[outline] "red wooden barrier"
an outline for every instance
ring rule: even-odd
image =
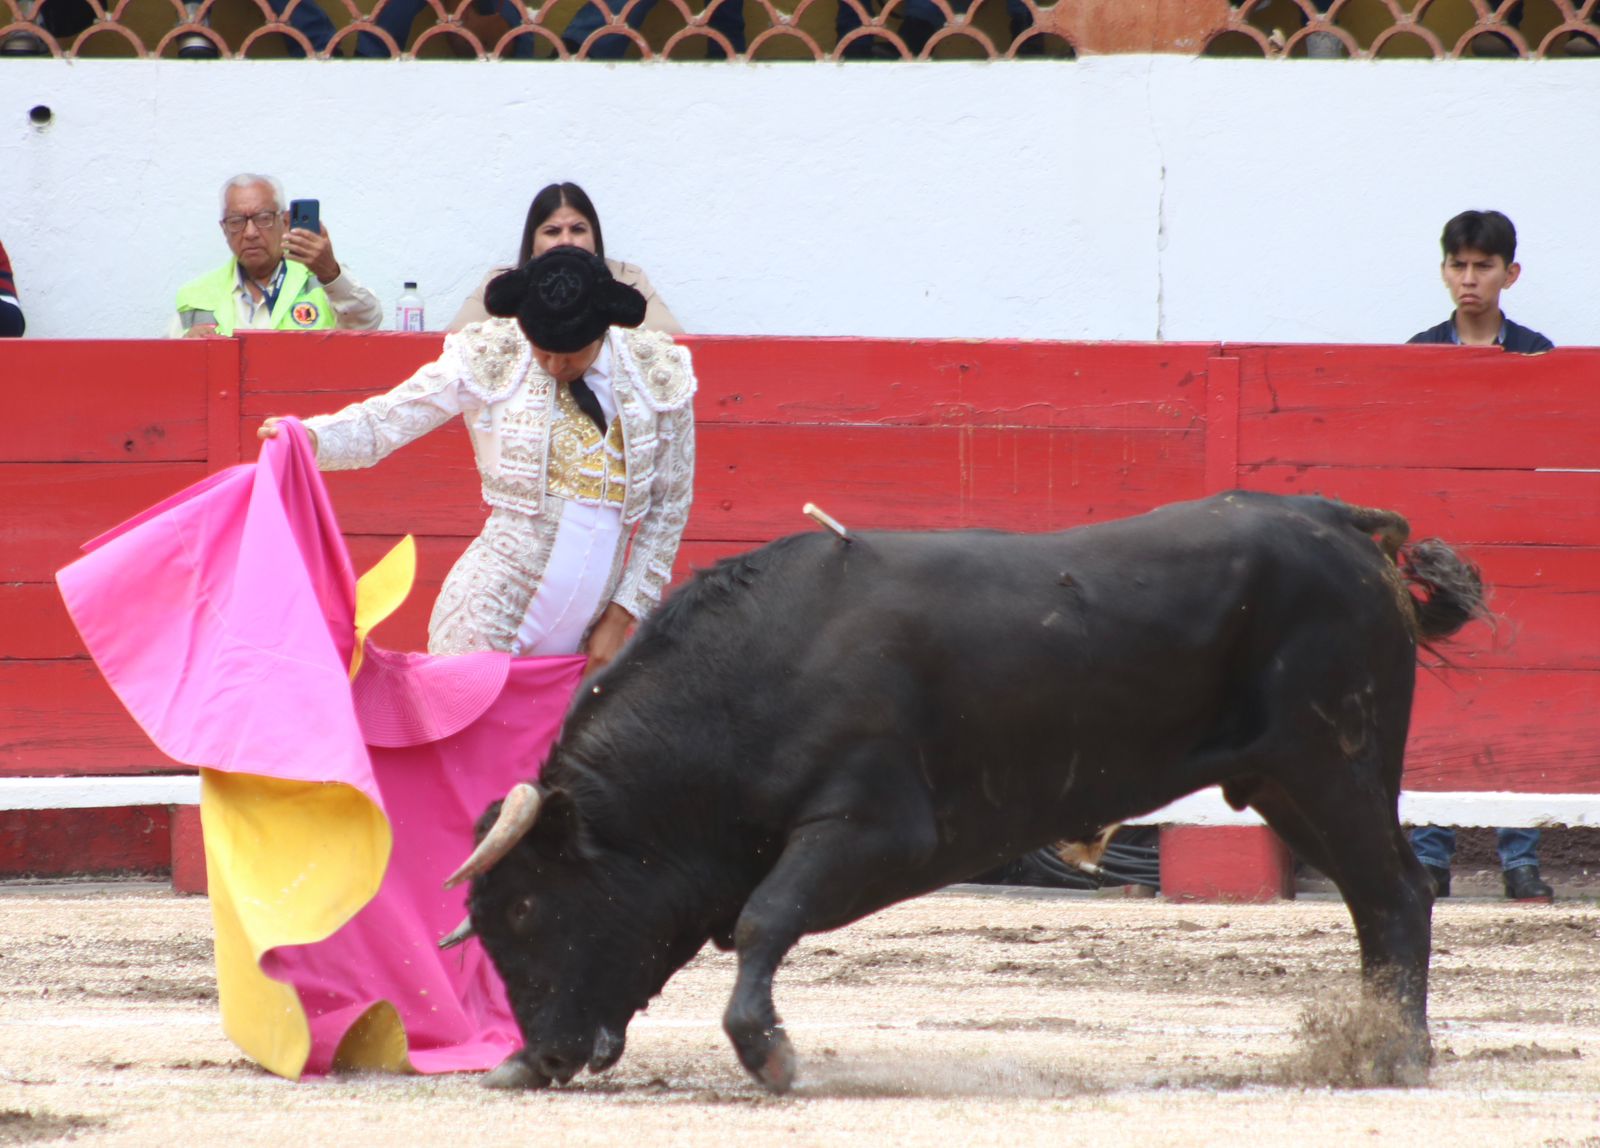
[[[1503,622],[1494,630],[1470,626],[1447,652],[1456,672],[1421,674],[1408,758],[1407,787],[1423,790],[1501,790],[1558,793],[1600,793],[1600,509],[1600,389],[1593,384],[1600,351],[1570,350],[1534,357],[1505,355],[1497,350],[1447,347],[1231,347],[1240,360],[1239,484],[1263,490],[1319,492],[1355,502],[1393,507],[1408,515],[1415,537],[1438,535],[1458,545],[1482,567]]]
[[[1265,826],[1198,827],[1194,826],[1163,826],[1160,836],[1161,893],[1172,900],[1267,902],[1293,896],[1292,856],[1286,846]]]
[[[128,806],[114,809],[0,810],[0,875],[26,874],[38,877],[65,877],[86,872],[143,873],[166,869],[172,862],[171,814],[167,806]]]
[[[1403,511],[1419,535],[1443,535],[1482,564],[1505,620],[1495,633],[1475,626],[1450,653],[1456,672],[1422,675],[1407,780],[1413,788],[1600,792],[1600,406],[1600,350],[1563,350],[1533,359],[1463,348],[917,342],[872,340],[695,338],[699,454],[695,502],[678,571],[809,526],[798,510],[809,499],[853,527],[1053,529],[1120,516],[1229,487],[1322,493]],[[440,336],[330,334],[183,342],[5,342],[0,354],[0,714],[0,775],[145,772],[175,768],[150,746],[86,660],[51,580],[84,540],[207,473],[255,456],[255,429],[267,414],[316,414],[395,383],[437,353]],[[409,602],[377,635],[392,647],[420,647],[437,585],[484,517],[464,431],[457,424],[405,449],[376,470],[328,477],[358,568],[371,564],[404,531],[419,535],[419,582]]]

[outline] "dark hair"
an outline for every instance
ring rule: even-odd
[[[1500,255],[1508,266],[1515,260],[1516,232],[1513,223],[1506,215],[1498,211],[1481,211],[1469,210],[1456,215],[1445,225],[1441,237],[1442,254],[1447,259],[1465,249],[1471,248],[1489,255]]]
[[[548,184],[534,196],[529,208],[517,261],[518,268],[524,265],[532,258],[532,249],[538,228],[560,207],[569,206],[584,216],[590,225],[595,240],[595,253],[603,259],[605,257],[601,225],[591,200],[580,186],[571,182]]]

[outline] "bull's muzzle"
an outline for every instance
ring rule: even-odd
[[[592,1073],[599,1073],[611,1067],[623,1054],[625,1043],[623,1034],[602,1025],[596,1029],[585,1054],[582,1036],[571,1040],[554,1040],[543,1042],[536,1048],[524,1049],[522,1055],[531,1061],[541,1075],[556,1083],[567,1084],[585,1067]]]
[[[481,1082],[483,1087],[502,1090],[530,1090],[548,1087],[551,1079],[539,1072],[529,1061],[525,1049],[507,1057],[502,1063],[484,1077]]]
[[[526,1047],[511,1055],[483,1078],[482,1085],[487,1088],[505,1090],[537,1090],[547,1088],[551,1083],[566,1084],[584,1068],[595,1074],[606,1071],[620,1059],[625,1049],[625,1034],[602,1024],[595,1033],[587,1063],[576,1056],[549,1049],[539,1050]]]

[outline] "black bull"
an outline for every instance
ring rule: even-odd
[[[526,1043],[487,1082],[534,1088],[616,1063],[629,1021],[708,940],[738,950],[738,977],[723,1023],[744,1066],[771,1091],[791,1086],[795,1058],[771,1000],[774,975],[786,952],[805,934],[839,927],[893,903],[963,879],[1052,840],[1084,840],[1212,784],[1237,808],[1253,807],[1292,848],[1336,882],[1354,919],[1367,988],[1397,1007],[1402,1036],[1376,1054],[1378,1079],[1418,1081],[1427,1066],[1426,992],[1432,892],[1396,817],[1419,643],[1449,636],[1484,608],[1477,572],[1437,541],[1408,546],[1402,517],[1316,498],[1234,493],[1046,536],[975,532],[794,536],[717,565],[674,596],[575,705],[541,778],[486,813],[473,861],[469,919],[502,977]]]

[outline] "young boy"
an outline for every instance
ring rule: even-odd
[[[1508,319],[1500,308],[1500,294],[1516,282],[1522,269],[1515,261],[1516,230],[1508,217],[1497,211],[1466,211],[1452,218],[1443,229],[1441,275],[1457,307],[1451,318],[1412,337],[1408,342],[1467,345],[1497,345],[1512,353],[1536,353],[1554,348],[1550,339]],[[1497,849],[1501,860],[1506,897],[1514,900],[1547,902],[1553,898],[1553,889],[1540,879],[1537,851],[1541,831],[1527,828],[1498,828]],[[1456,846],[1456,832],[1448,827],[1418,826],[1412,830],[1411,845],[1434,881],[1437,896],[1450,895],[1450,868]]]
[[[1513,353],[1535,353],[1553,349],[1553,343],[1543,335],[1509,320],[1500,308],[1500,294],[1516,282],[1522,269],[1515,261],[1516,231],[1510,219],[1499,211],[1466,211],[1452,218],[1443,228],[1441,275],[1457,308],[1449,320],[1413,336],[1408,342],[1467,345],[1498,345]]]

